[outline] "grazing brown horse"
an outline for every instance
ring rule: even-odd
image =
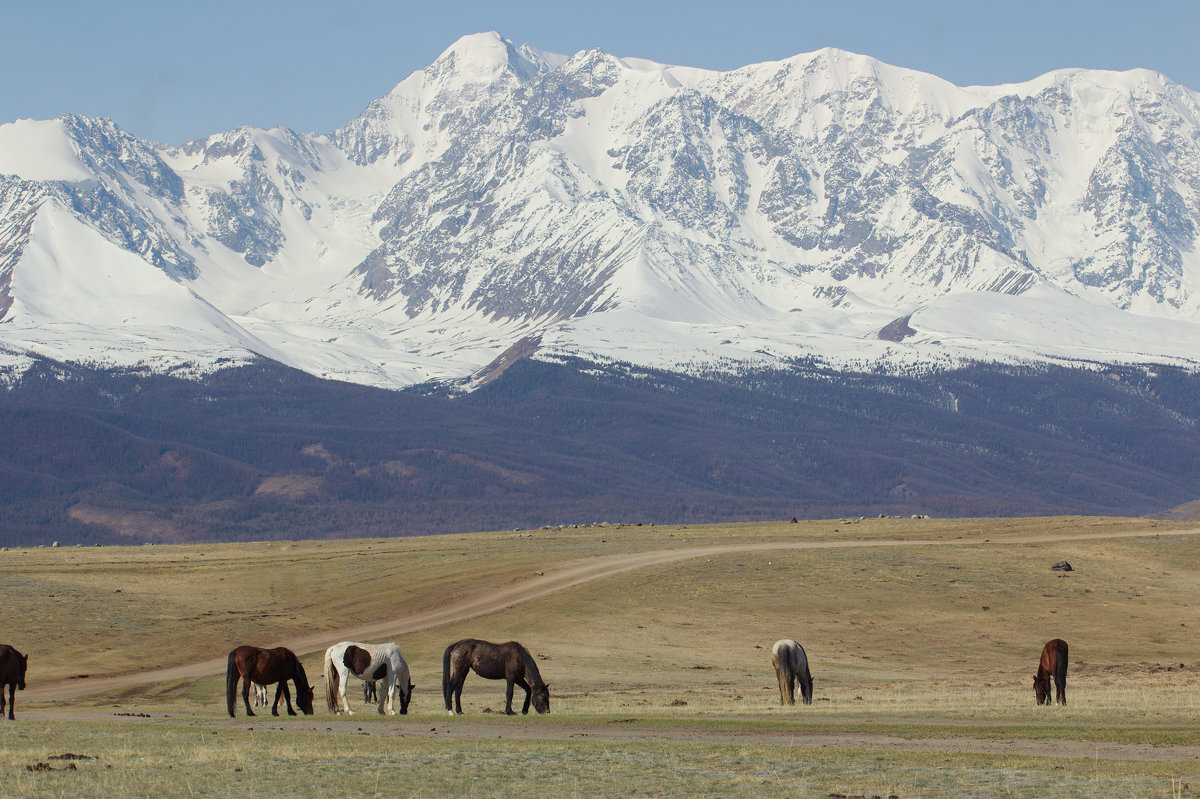
[[[0,643],[0,716],[4,715],[5,703],[3,689],[7,684],[8,690],[8,703],[7,716],[8,720],[14,720],[15,690],[24,690],[26,686],[25,681],[28,659],[28,655],[23,655],[10,645]]]
[[[527,714],[532,703],[538,713],[549,713],[549,687],[543,681],[533,658],[525,647],[514,641],[498,644],[476,639],[463,639],[446,648],[443,658],[443,689],[446,711],[452,715],[456,712],[461,715],[461,693],[468,671],[473,669],[479,676],[488,679],[506,679],[506,714],[513,716],[512,703],[515,684],[527,691],[522,713]]]
[[[256,715],[250,707],[249,694],[252,682],[262,685],[278,684],[275,699],[272,708],[272,715],[279,715],[278,708],[281,696],[286,700],[288,715],[297,715],[292,705],[290,692],[286,683],[290,679],[295,683],[297,704],[306,716],[313,714],[314,690],[308,682],[304,668],[292,651],[285,648],[266,649],[250,646],[240,646],[229,653],[227,671],[227,707],[230,717],[235,716],[236,694],[239,677],[243,680],[242,695],[248,717]]]
[[[1043,649],[1034,683],[1038,705],[1051,704],[1050,691],[1051,676],[1053,676],[1055,691],[1055,699],[1058,704],[1066,705],[1066,677],[1068,661],[1068,645],[1064,640],[1055,638],[1046,643]]]

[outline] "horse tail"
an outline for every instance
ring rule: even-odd
[[[323,671],[326,688],[327,701],[328,709],[335,714],[339,712],[338,699],[339,677],[333,661],[333,646],[326,650],[324,658],[324,667]]]
[[[1064,640],[1058,650],[1058,657],[1055,666],[1055,682],[1061,687],[1063,698],[1063,702],[1065,705],[1065,695],[1066,679],[1068,663],[1068,646]]]
[[[443,692],[446,710],[453,711],[452,699],[450,687],[450,667],[451,655],[458,643],[454,643],[446,648],[443,655]]]
[[[236,650],[230,652],[228,657],[227,672],[227,707],[228,713],[231,717],[235,717],[236,697],[236,690],[239,674],[236,663]]]

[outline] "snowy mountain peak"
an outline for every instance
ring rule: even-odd
[[[463,36],[443,52],[426,71],[435,74],[451,71],[463,80],[471,82],[493,82],[500,73],[508,72],[522,79],[538,74],[549,65],[547,60],[532,50],[523,51],[494,31]]]
[[[337,131],[322,135],[242,127],[173,149],[138,140],[110,121],[78,117],[0,124],[0,348],[65,358],[197,368],[264,355],[323,376],[389,386],[469,376],[522,339],[539,340],[538,358],[574,355],[704,371],[814,357],[850,368],[948,365],[971,359],[1196,363],[1200,354],[1200,96],[1154,72],[1059,71],[1019,85],[966,87],[833,48],[720,73],[586,50],[567,57],[513,44],[495,32],[464,36]]]

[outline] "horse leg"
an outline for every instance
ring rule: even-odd
[[[456,714],[463,714],[461,706],[461,695],[466,676],[469,670],[469,665],[464,662],[457,665],[450,681],[450,689],[454,702]]]
[[[280,682],[280,688],[283,696],[286,702],[287,711],[288,715],[293,716],[297,715],[296,711],[293,708],[291,700],[291,695],[286,680]]]
[[[15,720],[14,712],[15,706],[15,694],[16,684],[11,682],[8,686],[9,694],[7,716],[9,720]],[[2,686],[0,686],[0,696],[2,696]]]
[[[526,694],[523,706],[522,714],[528,714],[530,708],[532,695],[530,687],[524,677],[519,677],[514,680],[515,684],[520,686],[525,690]]]
[[[348,715],[353,715],[354,711],[346,697],[346,689],[351,672],[348,667],[344,675],[340,670],[337,671],[339,679],[338,682],[338,695],[339,705],[338,713],[344,713]]]
[[[389,670],[383,681],[384,692],[378,697],[378,710],[379,714],[395,715],[393,694],[396,686],[396,677],[395,673]]]
[[[242,694],[247,716],[254,716],[255,714],[251,707],[249,696],[251,685],[251,681],[249,677],[242,676],[243,681]]]
[[[512,709],[512,700],[514,692],[515,681],[510,679],[506,681],[506,696],[505,715],[515,715],[515,713]]]
[[[1055,683],[1056,699],[1057,703],[1063,705],[1067,704],[1065,693],[1065,675],[1061,679],[1057,674],[1054,681]]]
[[[4,691],[5,685],[2,683],[0,683],[0,717],[4,716],[5,712],[5,704]],[[8,718],[13,718],[10,714]],[[11,689],[10,692],[11,695]]]

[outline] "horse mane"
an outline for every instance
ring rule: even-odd
[[[518,643],[516,645],[520,659],[523,664],[528,675],[531,687],[545,684],[534,659],[528,650],[522,644]]]
[[[306,673],[298,657],[289,650],[288,653],[291,657],[293,664],[293,679],[296,684],[298,695],[312,689],[307,679]]]

